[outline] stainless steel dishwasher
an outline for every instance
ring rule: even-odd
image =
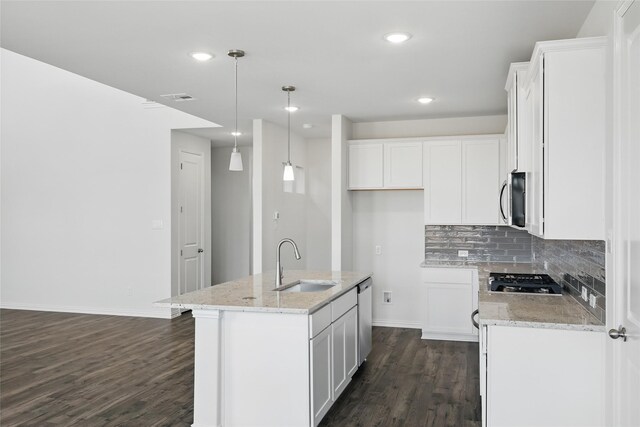
[[[370,277],[358,285],[358,317],[359,339],[358,354],[359,366],[365,361],[371,350],[372,346],[372,279]]]

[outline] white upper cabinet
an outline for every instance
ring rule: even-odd
[[[521,63],[512,63],[508,73],[508,77],[505,88],[508,94],[508,115],[506,156],[505,161],[507,173],[518,170],[519,166],[520,136],[524,130],[523,121],[523,109],[524,99],[523,88],[525,80],[525,76],[529,67],[529,62],[523,62]]]
[[[383,187],[383,156],[384,152],[382,144],[373,142],[374,143],[365,143],[349,144],[348,153],[348,167],[349,189],[379,189]]]
[[[390,141],[350,141],[348,151],[349,155],[348,162],[349,190],[394,189],[423,189],[422,175],[423,171],[422,160],[422,141]]]
[[[423,146],[422,142],[398,142],[394,143],[384,143],[384,184],[385,188],[423,188],[423,178],[422,155]]]
[[[425,224],[461,224],[494,225],[500,224],[499,209],[499,199],[501,166],[500,149],[501,137],[496,135],[486,136],[461,137],[459,139],[425,141],[424,154],[425,204]]]
[[[604,164],[606,135],[605,130],[605,59],[606,39],[601,37],[536,43],[525,85],[525,143],[520,157],[527,156],[519,169],[526,172],[527,197],[526,204],[526,224],[530,233],[546,239],[571,239],[604,240]]]
[[[499,218],[500,166],[500,138],[470,140],[462,140],[462,224],[499,224]]]
[[[424,198],[425,204],[424,211],[426,224],[460,224],[462,220],[462,181],[461,140],[445,140],[443,141],[429,141],[424,144],[424,179],[425,189]]]

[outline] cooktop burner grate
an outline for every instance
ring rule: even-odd
[[[531,274],[509,273],[490,273],[489,280],[489,290],[493,292],[510,292],[523,293],[546,294],[558,295],[562,294],[562,287],[555,282],[548,274]]]

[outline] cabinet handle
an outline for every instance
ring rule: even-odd
[[[499,198],[499,203],[500,211],[503,221],[507,224],[508,220],[504,212],[503,205],[503,198],[504,192],[507,187],[507,181],[505,180],[501,188]]]
[[[477,309],[473,311],[471,315],[471,321],[473,325],[476,329],[479,329],[479,323],[475,320],[475,316],[479,314],[479,309]]]

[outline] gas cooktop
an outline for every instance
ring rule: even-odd
[[[507,292],[522,293],[537,294],[558,295],[562,295],[562,287],[555,282],[549,275],[545,274],[494,273],[490,273],[489,280],[489,291],[494,292]]]

